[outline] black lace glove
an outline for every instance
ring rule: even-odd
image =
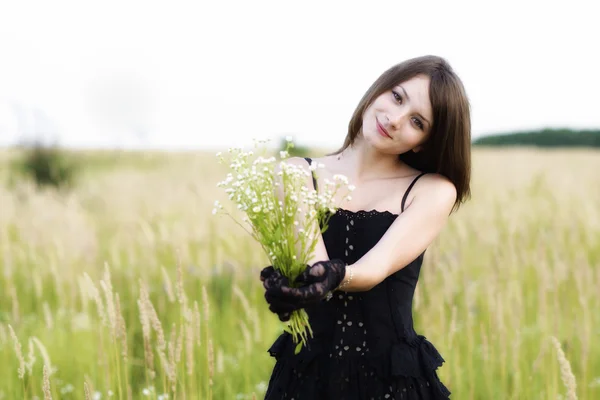
[[[269,291],[276,287],[284,285],[289,285],[289,281],[287,277],[283,276],[278,270],[275,270],[273,266],[268,266],[261,271],[260,278],[266,291],[265,294],[265,298],[269,306],[269,310],[278,315],[279,319],[283,322],[288,321],[291,317],[291,313],[298,308],[277,297],[271,296]]]
[[[270,306],[270,310],[277,313],[282,321],[284,317],[288,321],[292,311],[317,303],[326,297],[329,292],[337,288],[344,278],[346,271],[346,263],[338,259],[334,259],[327,261],[320,261],[306,268],[304,272],[298,276],[295,282],[300,284],[300,287],[291,287],[288,280],[277,271],[268,267],[261,273],[261,279],[266,290],[265,297]]]

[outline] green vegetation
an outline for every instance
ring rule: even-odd
[[[216,185],[228,170],[218,164],[214,154],[144,154],[120,153],[120,163],[105,169],[83,165],[81,174],[95,179],[82,179],[69,193],[38,189],[28,181],[17,181],[12,188],[0,183],[0,389],[1,399],[44,398],[44,382],[53,399],[83,399],[85,393],[115,399],[193,399],[262,399],[274,362],[266,351],[285,326],[268,310],[258,272],[269,263],[258,245],[229,218],[211,214],[216,199],[227,201]],[[600,188],[597,184],[600,154],[589,150],[481,149],[474,150],[473,198],[453,216],[439,238],[427,251],[414,303],[415,329],[434,343],[447,361],[438,374],[457,399],[555,399],[559,398],[600,399],[600,295]],[[17,156],[5,150],[0,153],[0,172]],[[87,151],[84,159],[98,159]],[[102,159],[114,160],[102,152]]]
[[[544,129],[539,131],[529,131],[490,135],[473,140],[473,146],[526,146],[549,147],[600,147],[600,130],[582,130],[560,129]]]
[[[30,179],[37,185],[41,187],[48,186],[58,188],[65,188],[73,185],[77,170],[77,165],[69,154],[56,145],[49,145],[40,141],[36,141],[22,146],[22,151],[19,157],[14,160],[12,166],[12,170],[16,172],[15,179]]]

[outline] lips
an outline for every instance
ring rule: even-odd
[[[380,134],[389,138],[391,138],[391,137],[385,128],[381,125],[377,119],[376,118],[376,122],[377,128]]]

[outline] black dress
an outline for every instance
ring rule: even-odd
[[[438,378],[436,370],[445,360],[425,337],[417,334],[413,328],[412,301],[423,259],[424,252],[406,267],[390,276],[369,291],[361,292],[334,292],[332,297],[306,309],[314,335],[298,355],[294,355],[294,345],[291,334],[283,332],[268,350],[276,361],[264,400],[305,400],[434,399],[449,399],[450,392]],[[330,259],[338,258],[349,264],[356,262],[375,245],[398,216],[387,211],[351,211],[339,209],[331,218],[323,238]],[[402,211],[408,193],[421,174],[411,183],[402,200]]]

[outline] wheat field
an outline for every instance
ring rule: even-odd
[[[263,398],[274,360],[266,352],[284,326],[267,308],[258,276],[267,261],[259,246],[229,218],[210,214],[215,200],[228,204],[216,185],[227,173],[211,153],[156,153],[88,152],[80,155],[86,161],[76,188],[72,192],[39,191],[27,182],[15,181],[6,165],[17,153],[5,150],[0,155],[0,399],[246,399]],[[437,373],[457,399],[600,399],[600,153],[586,150],[478,149],[474,150],[472,199],[457,212],[427,253],[414,303],[416,330],[433,342],[447,361]]]

